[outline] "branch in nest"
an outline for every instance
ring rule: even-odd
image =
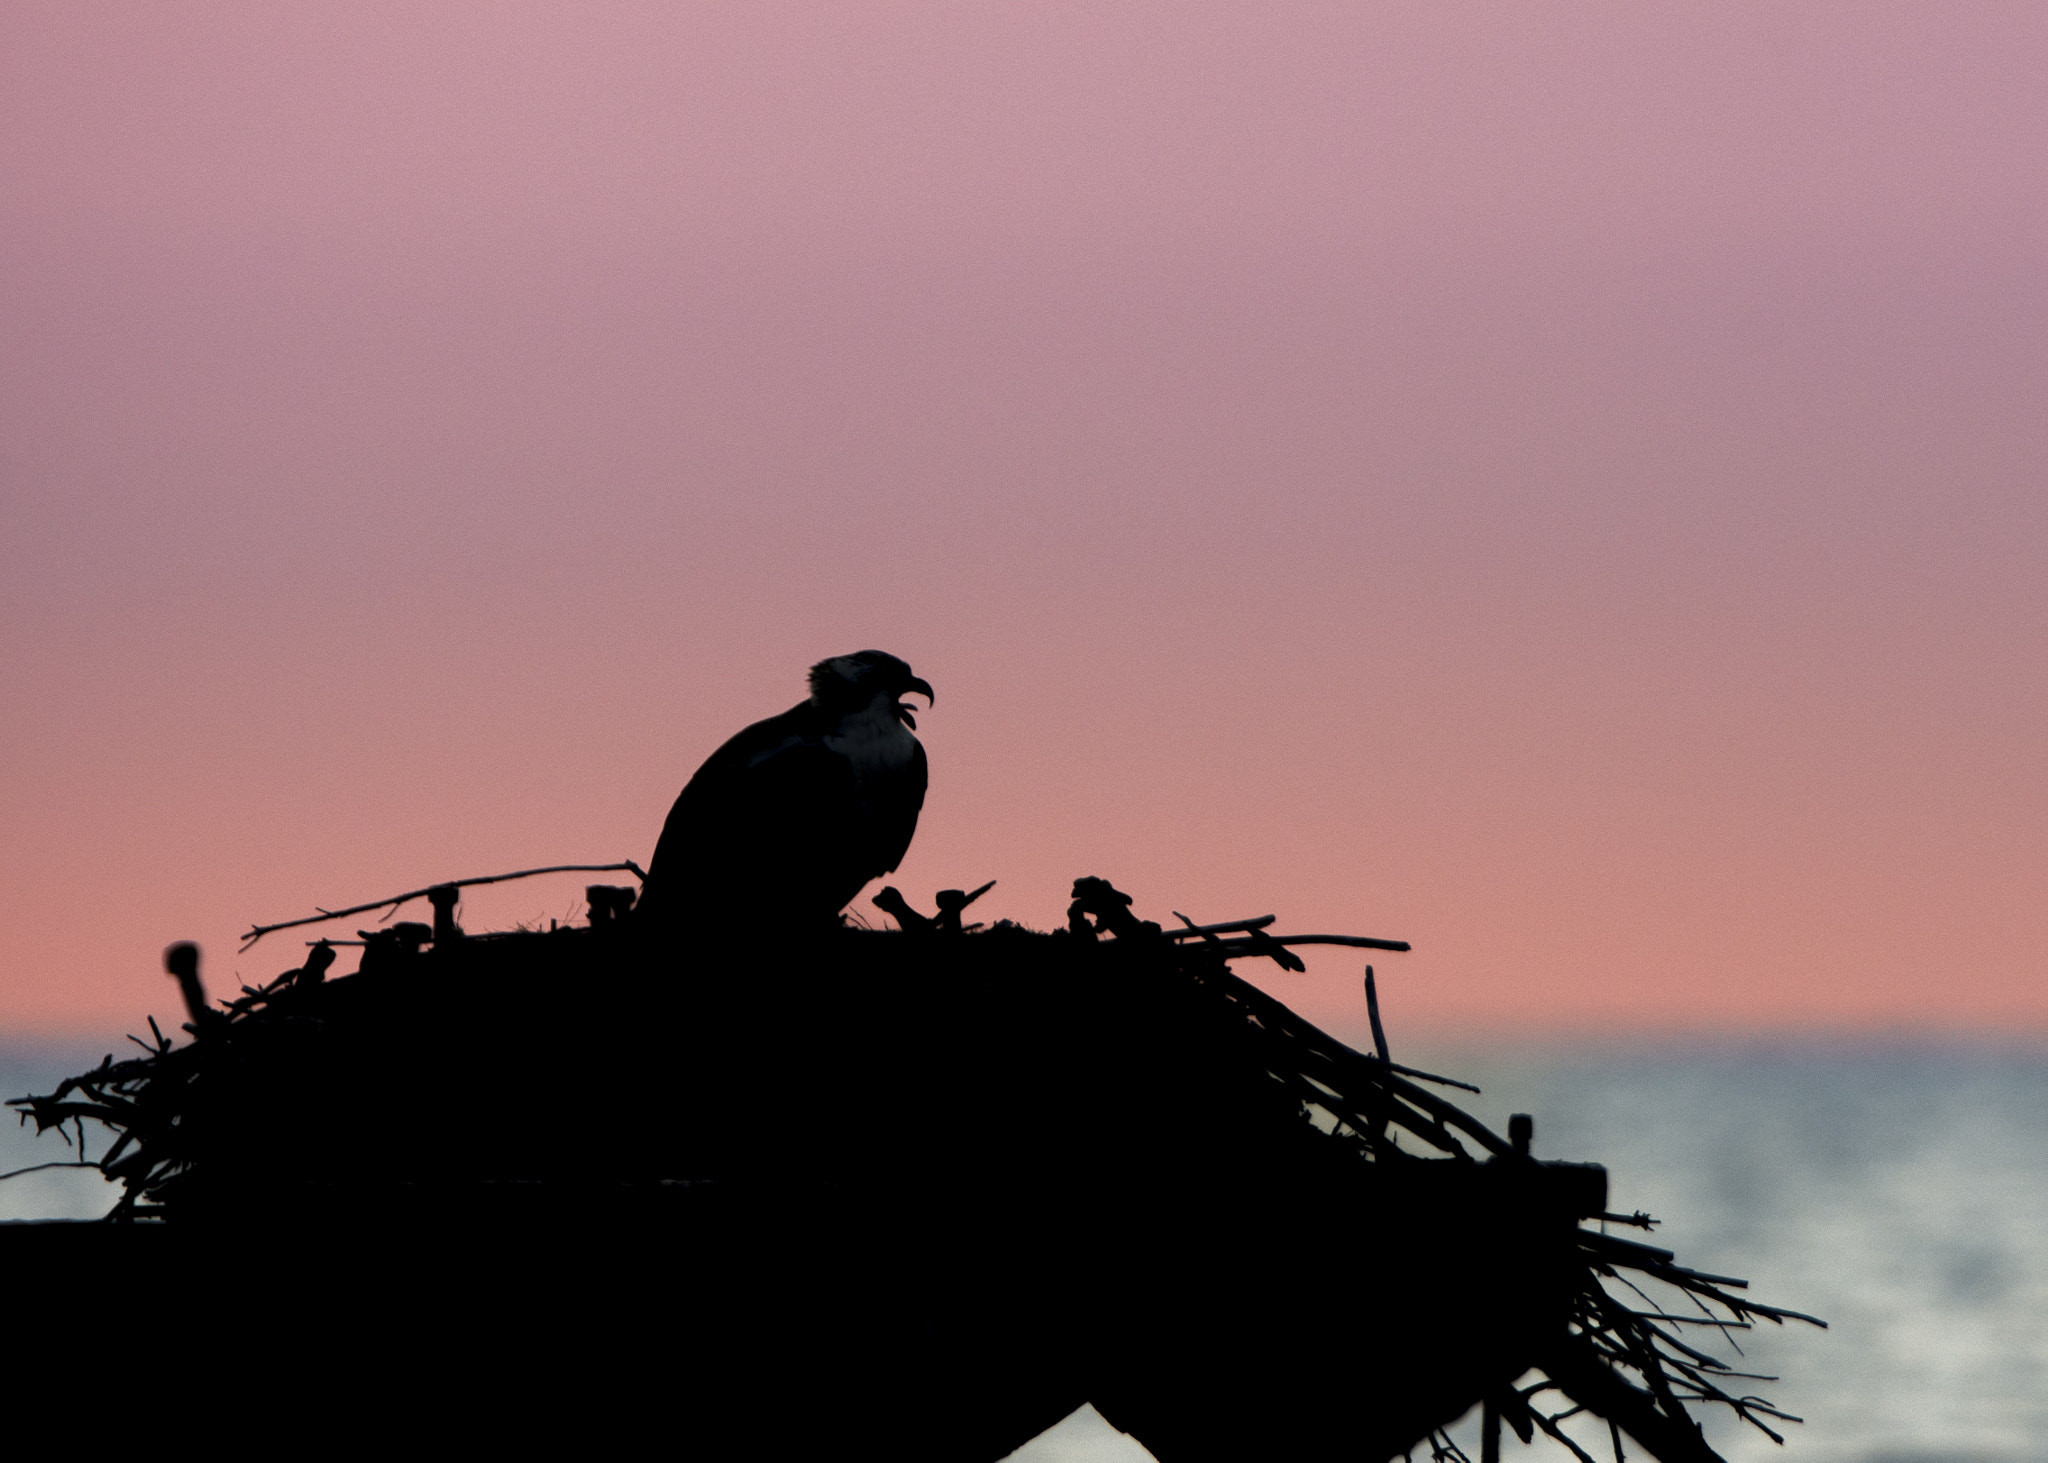
[[[245,952],[264,936],[277,931],[333,920],[389,907],[394,910],[413,899],[425,897],[437,888],[461,888],[499,883],[540,875],[564,872],[631,872],[644,883],[647,875],[635,862],[628,860],[604,865],[564,865],[533,868],[500,875],[441,882],[402,894],[345,909],[331,911],[323,910],[314,916],[268,925],[254,926],[245,936],[241,950]]]

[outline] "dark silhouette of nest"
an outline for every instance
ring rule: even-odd
[[[456,1408],[476,1428],[559,1428],[586,1443],[600,1419],[664,1417],[713,1456],[817,1456],[904,1411],[894,1456],[995,1460],[1087,1401],[1164,1460],[1458,1456],[1442,1429],[1476,1403],[1527,1441],[1541,1431],[1585,1457],[1558,1424],[1589,1411],[1666,1463],[1713,1459],[1687,1407],[1725,1405],[1767,1432],[1778,1413],[1687,1335],[1795,1315],[1745,1298],[1740,1281],[1686,1270],[1666,1251],[1611,1235],[1604,1169],[1532,1159],[1526,1125],[1504,1140],[1443,1097],[1439,1078],[1345,1046],[1229,971],[1231,959],[1294,956],[1266,919],[1164,933],[1102,880],[1082,880],[1066,931],[965,927],[957,891],[927,920],[890,890],[903,929],[653,938],[633,925],[630,892],[594,888],[592,926],[464,937],[437,888],[437,923],[370,932],[359,972],[327,980],[332,951],[195,1017],[182,1044],[163,1037],[15,1106],[42,1130],[111,1130],[98,1166],[125,1189],[109,1223],[14,1234],[15,1274],[36,1274],[46,1350],[131,1358],[115,1379],[139,1398],[169,1386],[161,1308],[135,1313],[135,1294],[181,1276],[186,1339],[289,1356],[227,1410],[259,1433],[313,1409],[365,1428],[397,1407]]]

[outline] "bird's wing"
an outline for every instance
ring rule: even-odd
[[[870,799],[871,815],[875,819],[876,853],[881,862],[879,873],[893,872],[901,863],[914,834],[928,786],[928,762],[922,744],[913,739],[914,753],[907,766],[900,771],[881,775],[884,781],[880,797]]]
[[[816,782],[823,770],[815,764],[823,753],[816,709],[806,701],[778,716],[750,725],[723,743],[698,769],[672,805],[648,868],[650,890],[676,876],[695,881],[741,850],[732,847],[736,841],[755,844],[770,830],[759,827],[759,815],[779,805],[786,810],[805,782]]]

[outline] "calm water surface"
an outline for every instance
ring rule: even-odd
[[[1735,1463],[2048,1463],[2048,1055],[1979,1049],[1900,1051],[1813,1044],[1767,1047],[1513,1053],[1497,1050],[1397,1050],[1396,1058],[1478,1082],[1486,1091],[1467,1106],[1502,1132],[1512,1111],[1534,1113],[1538,1156],[1605,1162],[1614,1210],[1644,1209],[1664,1220],[1654,1239],[1695,1268],[1749,1278],[1756,1298],[1825,1317],[1831,1329],[1765,1327],[1743,1338],[1749,1369],[1782,1377],[1755,1387],[1807,1422],[1786,1428],[1786,1446],[1705,1413],[1709,1441]],[[1130,1463],[1147,1455],[1090,1413],[1078,1416],[1014,1456],[1022,1463]],[[1555,1443],[1524,1449],[1509,1436],[1504,1457],[1569,1458]],[[1451,1431],[1477,1457],[1476,1418]],[[1603,1428],[1581,1438],[1596,1458],[1607,1458]],[[1370,1262],[1343,1252],[1332,1236],[1331,1264]]]
[[[1755,1297],[1827,1317],[1831,1330],[1762,1328],[1743,1339],[1750,1367],[1784,1379],[1759,1389],[1805,1421],[1784,1447],[1708,1414],[1708,1438],[1735,1463],[1767,1458],[1818,1463],[2048,1463],[2048,1055],[1979,1049],[1905,1051],[1812,1045],[1510,1053],[1499,1049],[1399,1050],[1396,1058],[1479,1082],[1486,1090],[1469,1107],[1502,1131],[1512,1110],[1534,1113],[1538,1156],[1605,1162],[1615,1210],[1645,1209],[1665,1220],[1655,1239],[1693,1267],[1750,1278]],[[0,1182],[0,1219],[103,1213],[110,1196],[94,1175],[57,1171]],[[1130,1463],[1148,1455],[1086,1411],[1015,1455],[1021,1463]],[[96,1061],[101,1051],[0,1045],[0,1085],[8,1096],[39,1089]],[[0,1170],[72,1154],[49,1138],[36,1142],[9,1124],[0,1135]],[[1371,1263],[1330,1235],[1329,1264]],[[1506,1456],[1567,1457],[1552,1443],[1524,1450],[1510,1438]],[[1477,1456],[1471,1420],[1452,1431]],[[1073,1297],[1077,1325],[1087,1323],[1084,1298]]]

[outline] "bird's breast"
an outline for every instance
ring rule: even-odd
[[[870,709],[844,718],[836,731],[822,738],[826,749],[847,759],[857,779],[903,770],[911,764],[918,747],[916,739],[896,716],[892,706],[886,706],[878,712]]]

